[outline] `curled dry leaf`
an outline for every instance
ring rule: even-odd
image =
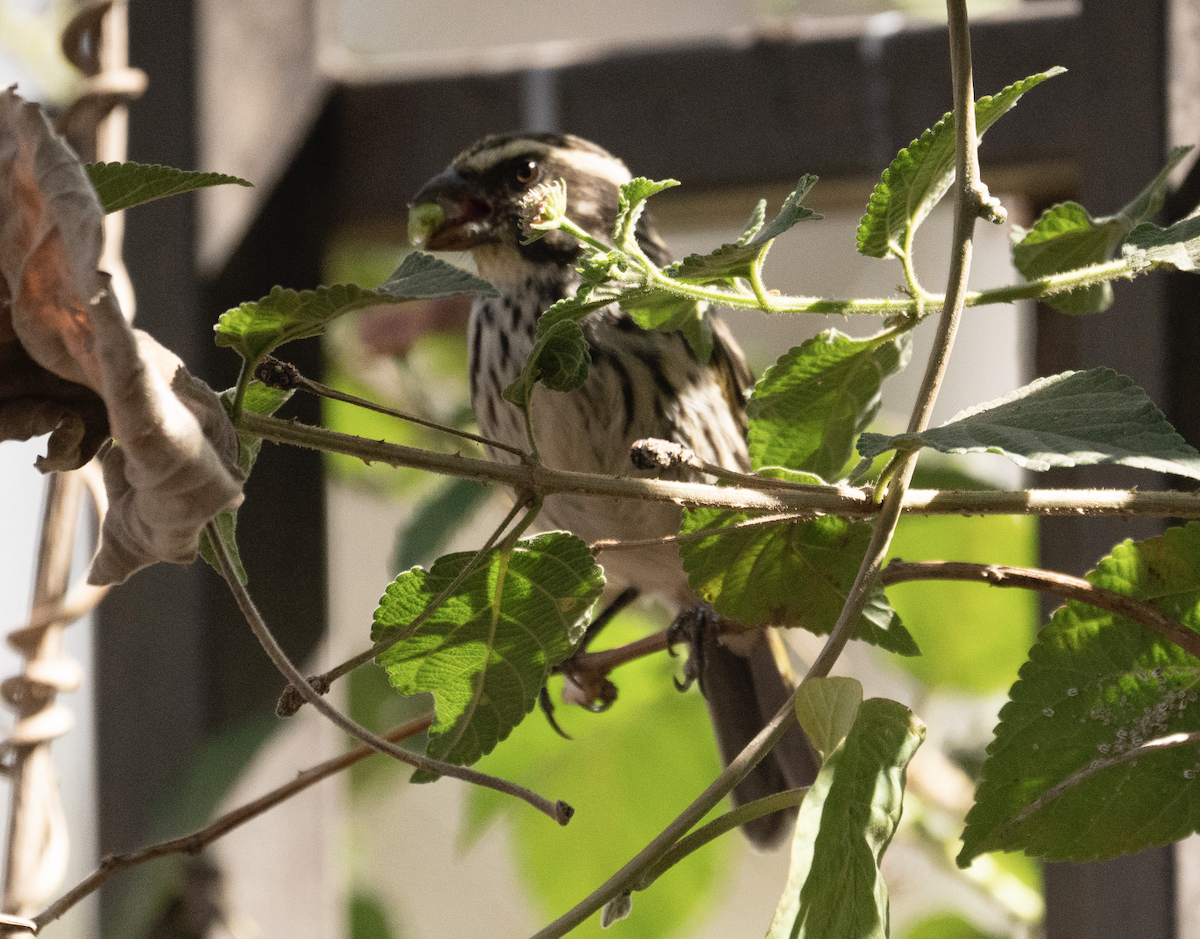
[[[147,334],[131,329],[117,306],[107,276],[96,270],[102,243],[102,209],[82,165],[33,104],[25,102],[10,89],[0,94],[0,440],[25,438],[51,432],[47,455],[37,461],[43,471],[70,469],[86,463],[110,434],[119,441],[105,456],[104,475],[111,505],[88,580],[94,584],[119,583],[137,570],[161,560],[185,564],[196,556],[201,528],[217,513],[235,508],[242,500],[237,437],[215,394],[188,373],[181,361]]]

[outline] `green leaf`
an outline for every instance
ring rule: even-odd
[[[1200,734],[1200,707],[1196,707],[1200,660],[1123,617],[1069,600],[1043,629],[1001,713],[974,806],[968,816],[960,867],[982,853],[999,849],[1020,850],[1052,860],[1080,861],[1105,859],[1174,841],[1200,830],[1200,748],[1195,738],[1181,746],[1149,746],[1153,741],[1168,742],[1172,735]],[[1092,584],[1143,600],[1190,629],[1200,631],[1200,524],[1192,523],[1157,538],[1120,544],[1086,577]]]
[[[889,927],[889,899],[879,864],[897,828],[902,812],[906,767],[925,737],[925,727],[905,706],[893,701],[876,698],[863,702],[848,736],[826,761],[801,805],[794,836],[788,881],[769,930],[767,939],[827,939],[832,936],[858,939],[887,939]]]
[[[802,201],[818,180],[816,176],[806,174],[800,180],[795,190],[786,198],[780,211],[770,222],[762,224],[761,213],[765,213],[765,202],[755,211],[737,242],[724,245],[707,255],[691,255],[667,270],[668,275],[677,280],[702,284],[726,281],[735,277],[749,278],[754,265],[765,255],[774,239],[801,221],[820,219],[822,216],[803,206]]]
[[[1165,168],[1127,205],[1115,215],[1094,218],[1077,202],[1065,202],[1048,209],[1029,231],[1014,229],[1013,260],[1020,273],[1030,280],[1106,262],[1114,257],[1118,247],[1137,226],[1150,220],[1161,208],[1167,191],[1169,174],[1192,148],[1179,146],[1173,150]],[[1063,312],[1074,314],[1099,312],[1110,307],[1113,297],[1111,284],[1103,283],[1046,297],[1046,302]]]
[[[866,213],[858,228],[857,243],[859,252],[868,256],[883,258],[906,255],[911,236],[948,190],[955,178],[954,114],[948,113],[937,124],[899,153],[876,186]],[[977,132],[979,139],[995,121],[1014,106],[1023,94],[1046,79],[1066,71],[1056,67],[1008,86],[995,96],[984,96],[975,102]]]
[[[579,388],[587,378],[590,361],[589,347],[580,326],[574,319],[560,319],[535,340],[535,344],[518,376],[503,392],[503,397],[528,414],[535,386],[540,380],[551,390],[566,392]]]
[[[822,761],[826,760],[849,734],[863,702],[863,688],[856,679],[841,677],[811,679],[802,683],[797,693],[795,706],[798,720],[810,741],[820,754]]]
[[[1104,367],[1042,378],[998,400],[961,412],[943,426],[915,434],[887,436],[863,433],[857,447],[864,457],[874,457],[890,449],[931,447],[945,453],[991,452],[1003,455],[1020,466],[1040,472],[1055,466],[1074,466],[1113,463],[1200,479],[1200,454],[1181,438],[1141,388],[1128,378]]]
[[[211,172],[186,171],[160,165],[110,162],[106,163],[87,163],[85,167],[106,213],[127,209],[157,199],[211,186],[230,184],[252,187],[252,183],[237,177]]]
[[[558,703],[556,718],[573,739],[564,741],[536,713],[478,765],[481,770],[565,800],[577,810],[569,827],[556,827],[509,796],[470,786],[462,827],[473,842],[495,821],[502,818],[511,854],[511,869],[547,921],[583,898],[648,843],[708,785],[721,768],[704,700],[697,689],[680,695],[672,680],[680,660],[657,654],[633,661],[611,674],[620,691],[614,706],[599,715],[560,703],[560,677],[551,678],[550,696]],[[729,889],[736,866],[737,844],[733,838],[720,838],[693,853],[637,895],[632,921],[625,926],[638,939],[664,939],[693,933],[714,901]],[[642,638],[662,626],[627,611],[606,627],[592,649],[608,649]],[[613,932],[600,929],[599,917],[594,915],[571,932],[571,939],[611,939]]]
[[[647,198],[669,188],[680,185],[677,180],[652,181],[644,177],[635,177],[620,187],[619,198],[619,209],[614,228],[613,243],[616,248],[629,254],[637,253],[637,246],[635,234],[638,221],[645,207],[644,203]]]
[[[881,381],[903,369],[911,354],[911,337],[907,334],[895,339],[853,339],[831,328],[786,353],[757,383],[747,404],[750,455],[754,469],[775,465],[813,473],[825,480],[837,479],[853,454],[853,441],[879,412]]]
[[[488,496],[489,490],[479,482],[466,478],[452,480],[431,497],[421,503],[408,521],[397,534],[392,563],[394,571],[398,572],[432,560],[453,534]]]
[[[1162,267],[1183,271],[1195,271],[1200,264],[1200,215],[1195,214],[1164,229],[1149,223],[1143,224],[1134,229],[1122,247],[1122,254],[1132,269],[1136,272]]]
[[[354,285],[337,285],[301,291],[275,287],[268,296],[254,302],[247,302],[221,315],[215,327],[217,345],[235,348],[248,363],[254,363],[284,343],[321,334],[331,321],[349,312],[371,306],[450,296],[470,292],[495,295],[494,289],[487,283],[430,255],[414,252],[406,256],[401,265],[385,283],[374,289],[364,289]]]
[[[709,305],[705,302],[662,291],[643,298],[636,294],[633,299],[622,299],[621,306],[644,328],[681,332],[699,361],[706,363],[710,360],[713,346],[713,332],[709,316]]]
[[[713,604],[717,611],[749,627],[770,625],[802,628],[819,635],[828,634],[836,622],[865,553],[871,530],[869,525],[828,516],[806,521],[786,521],[734,529],[680,542],[680,553],[692,588],[700,598]],[[920,652],[879,588],[875,589],[853,636],[902,655],[916,655]],[[750,513],[703,508],[684,511],[683,534],[730,527],[757,517]]]
[[[374,896],[357,889],[350,895],[348,912],[349,918],[349,939],[393,939],[393,934],[389,926],[388,917],[384,907]]]
[[[562,531],[519,541],[511,553],[493,550],[459,588],[413,632],[377,658],[395,688],[405,695],[426,691],[433,693],[438,718],[430,731],[429,756],[469,765],[504,739],[532,708],[552,668],[568,657],[582,636],[589,611],[603,588],[603,575],[583,541]],[[372,641],[404,631],[471,561],[473,553],[466,552],[442,556],[428,573],[419,568],[400,574],[388,588],[374,617]]]
[[[272,415],[292,396],[293,392],[273,388],[255,380],[248,387],[243,410],[266,415]],[[221,542],[229,555],[239,582],[244,585],[248,583],[248,576],[242,562],[236,540],[237,515],[238,509],[219,513],[213,520]],[[261,438],[249,433],[238,431],[239,445],[238,467],[247,480],[256,461],[263,442]],[[221,568],[206,532],[201,532],[200,553],[204,560],[220,573]],[[236,389],[228,389],[220,395],[221,402],[227,413],[231,413]]]

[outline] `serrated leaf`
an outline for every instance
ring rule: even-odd
[[[948,113],[939,122],[897,155],[876,186],[866,213],[858,228],[857,243],[859,252],[868,256],[883,258],[904,255],[909,238],[952,185],[955,177],[954,114]],[[1022,95],[1048,78],[1062,73],[1066,69],[1055,67],[1010,85],[997,94],[980,98],[975,103],[977,134],[980,139],[989,127],[1016,104]]]
[[[744,226],[743,230],[736,243],[739,246],[744,245],[752,239],[762,227],[765,222],[767,205],[767,199],[760,199]]]
[[[1093,218],[1084,207],[1074,202],[1066,202],[1049,208],[1029,231],[1014,230],[1013,263],[1024,277],[1030,280],[1110,261],[1115,255],[1118,247],[1137,226],[1150,220],[1161,208],[1167,191],[1169,174],[1192,148],[1176,146],[1169,158],[1167,164],[1133,200],[1114,215]],[[1046,297],[1046,302],[1063,312],[1073,314],[1100,312],[1110,306],[1113,298],[1111,283],[1103,283]]]
[[[1200,746],[1194,740],[1182,746],[1144,747],[1149,743],[1200,732],[1200,707],[1196,706],[1200,661],[1128,619],[1070,600],[1042,631],[1001,713],[974,806],[968,816],[960,865],[989,850],[1013,849],[1055,860],[1083,861],[1105,859],[1174,841],[1200,829]],[[1086,578],[1094,585],[1138,598],[1192,630],[1200,631],[1200,524],[1191,523],[1152,540],[1119,544]]]
[[[872,458],[890,449],[931,447],[945,453],[991,452],[999,454],[1028,469],[1042,472],[1054,466],[1117,464],[1200,479],[1200,453],[1185,442],[1140,387],[1111,369],[1098,368],[1040,379],[1002,398],[962,412],[940,427],[919,433],[890,436],[863,433],[857,446],[861,455]]]
[[[739,528],[680,542],[680,553],[693,591],[722,614],[749,627],[770,625],[802,628],[819,635],[828,634],[836,622],[865,553],[871,530],[869,525],[827,516],[808,521],[782,522]],[[887,601],[881,588],[875,588],[853,636],[904,656],[920,654],[916,645]],[[681,532],[687,534],[732,526],[756,517],[750,513],[703,508],[685,511]]]
[[[429,691],[434,697],[437,719],[430,731],[429,756],[468,765],[501,742],[532,708],[553,667],[568,657],[582,636],[589,612],[604,586],[603,574],[584,542],[566,532],[553,532],[519,541],[511,553],[493,550],[459,588],[411,634],[376,658],[397,690],[406,695]],[[419,568],[400,574],[388,588],[373,619],[372,641],[403,631],[471,560],[474,554],[466,552],[442,556],[428,572]]]
[[[243,406],[244,410],[263,415],[272,415],[292,396],[293,392],[274,388],[256,380],[248,385]],[[220,539],[230,557],[239,582],[245,586],[248,582],[248,576],[242,562],[236,540],[237,515],[238,509],[217,514],[213,519]],[[248,480],[261,448],[263,440],[256,435],[238,431],[239,446],[238,467]],[[200,553],[204,560],[219,573],[221,568],[206,532],[201,532]],[[229,389],[220,395],[221,402],[227,413],[231,413],[236,389]]]
[[[275,287],[269,295],[257,301],[244,303],[222,314],[215,327],[217,345],[231,347],[238,351],[247,362],[255,362],[284,343],[321,334],[330,322],[347,313],[370,306],[444,297],[470,292],[495,295],[495,290],[487,283],[430,255],[414,252],[405,257],[401,265],[385,283],[374,289],[366,289],[353,285],[335,285],[300,291]]]
[[[794,838],[787,884],[766,939],[825,939],[842,936],[857,939],[887,939],[889,928],[889,899],[879,864],[897,828],[902,814],[906,767],[924,739],[926,728],[906,707],[894,701],[876,698],[863,702],[848,736],[826,761],[800,807]]]
[[[579,388],[587,378],[590,361],[589,347],[581,328],[574,319],[560,319],[535,340],[535,344],[518,376],[503,392],[503,397],[524,411],[528,411],[535,386],[540,380],[551,390],[566,392]]]
[[[642,177],[635,177],[620,187],[619,196],[619,209],[614,227],[613,242],[615,247],[627,253],[634,253],[636,246],[635,233],[638,221],[645,207],[645,200],[651,196],[668,188],[680,185],[679,181],[671,179],[655,181]]]
[[[911,354],[911,337],[907,334],[895,339],[854,339],[831,328],[787,353],[758,381],[747,403],[750,453],[753,467],[783,466],[816,474],[826,480],[836,479],[852,456],[854,440],[879,412],[881,381],[903,369]]]
[[[817,176],[805,175],[800,180],[796,188],[785,200],[778,214],[764,225],[758,217],[758,210],[751,218],[737,242],[725,245],[706,255],[692,255],[668,269],[667,273],[674,279],[701,284],[725,281],[738,277],[749,277],[756,260],[766,253],[774,239],[801,221],[821,219],[821,215],[803,206],[802,201],[818,180]],[[765,202],[759,205],[765,212]]]
[[[849,734],[863,701],[863,688],[857,680],[845,677],[810,679],[802,683],[797,693],[795,706],[798,720],[810,741],[820,754],[823,762]]]
[[[1200,215],[1192,215],[1164,229],[1150,223],[1145,223],[1134,229],[1122,246],[1122,254],[1132,269],[1136,272],[1162,267],[1183,271],[1195,271],[1200,264]]]
[[[110,162],[106,163],[88,163],[85,167],[106,213],[123,210],[157,199],[211,186],[232,184],[252,188],[252,183],[240,178],[219,173],[187,171],[160,165]]]

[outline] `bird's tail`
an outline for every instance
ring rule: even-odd
[[[794,685],[782,641],[769,630],[758,630],[737,635],[734,642],[721,641],[720,630],[709,621],[695,638],[699,655],[699,682],[707,703],[723,762],[727,765],[756,736],[793,693]],[[773,749],[732,792],[734,805],[741,805],[792,788],[810,785],[816,778],[820,760],[800,726],[794,722]],[[759,848],[773,847],[789,831],[797,809],[790,809],[760,817],[743,825],[744,834]]]

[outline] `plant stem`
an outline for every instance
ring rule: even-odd
[[[980,185],[971,65],[971,49],[965,0],[947,0],[954,106],[956,149],[956,199],[950,275],[934,345],[908,426],[908,433],[919,433],[927,427],[948,362],[955,335],[965,304],[973,246],[973,230],[984,204],[984,193]],[[805,678],[825,677],[849,640],[876,583],[899,518],[918,453],[898,454],[891,480],[865,556],[836,625]]]
[[[1086,580],[1052,571],[992,564],[938,561],[912,562],[894,560],[880,573],[883,585],[924,580],[946,580],[979,581],[998,587],[1012,587],[1044,592],[1090,605],[1132,620],[1200,659],[1200,634],[1165,616],[1149,603],[1109,590],[1095,586]]]
[[[636,499],[737,510],[784,513],[813,512],[852,518],[871,518],[881,511],[872,501],[869,490],[827,486],[802,486],[787,481],[758,477],[761,490],[637,477],[615,477],[553,469],[535,463],[511,464],[459,456],[358,437],[302,423],[245,412],[237,426],[266,440],[352,456],[363,460],[417,468],[452,476],[494,482],[541,494],[568,493],[607,498]],[[1167,491],[1063,490],[1003,491],[910,490],[901,506],[906,514],[935,515],[1071,515],[1200,518],[1200,494]]]
[[[125,854],[104,856],[98,869],[35,917],[33,921],[39,931],[96,890],[114,875],[148,861],[174,854],[196,854],[223,836],[304,790],[376,753],[374,747],[363,745],[301,772],[293,780],[223,815],[208,825],[185,836],[156,843]],[[384,739],[394,744],[419,734],[433,723],[433,714],[413,720],[382,735]]]
[[[221,572],[250,628],[276,667],[310,704],[338,727],[375,749],[425,772],[453,777],[520,798],[564,826],[574,811],[564,801],[552,803],[522,786],[457,765],[411,753],[389,743],[340,712],[314,690],[280,647],[245,588],[237,578],[229,555],[219,537],[214,523],[210,522],[205,528],[221,568]]]

